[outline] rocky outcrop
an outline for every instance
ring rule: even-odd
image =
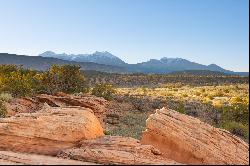
[[[54,107],[69,106],[79,106],[91,109],[96,115],[101,114],[105,112],[105,106],[107,103],[107,101],[105,99],[98,97],[90,95],[78,95],[80,96],[74,95],[70,95],[59,93],[56,95],[51,95],[43,94],[36,96],[36,100],[40,102],[45,103],[45,102],[49,105]]]
[[[12,101],[6,103],[6,106],[9,117],[18,113],[30,113],[35,112],[41,109],[44,103],[47,103],[49,106],[54,107],[76,106],[84,107],[93,110],[96,116],[100,116],[103,117],[107,111],[106,105],[108,104],[107,100],[106,100],[102,98],[91,95],[86,95],[88,94],[82,95],[71,95],[60,92],[54,95],[40,94],[41,95],[34,96],[31,98],[24,97],[22,98],[15,98],[11,100]]]
[[[79,107],[63,107],[53,108],[49,106],[35,113],[21,113],[16,115],[9,118],[4,118],[0,119],[0,150],[6,150],[22,152],[54,155],[58,153],[58,151],[76,146],[79,141],[87,139],[92,139],[103,135],[103,130],[98,120],[90,109]]]
[[[231,134],[227,131],[221,129],[215,128],[209,125],[204,123],[197,119],[186,115],[181,114],[175,111],[163,108],[164,109],[156,110],[155,114],[150,115],[146,123],[146,131],[143,132],[141,142],[144,144],[149,144],[154,146],[160,150],[163,154],[165,156],[178,162],[189,164],[249,164],[249,145],[239,138]]]
[[[132,165],[139,164],[167,164],[165,165],[179,164],[172,160],[165,158],[161,157],[161,152],[150,145],[140,145],[140,141],[132,138],[116,136],[103,136],[105,137],[100,137],[96,139],[82,141],[81,146],[77,148],[69,149],[63,151],[57,156],[61,157],[83,161],[92,162],[102,164],[128,164]]]
[[[7,111],[7,115],[10,116],[12,116],[19,113],[32,113],[37,111],[41,109],[43,105],[43,103],[40,103],[35,100],[31,98],[14,98],[9,102],[5,102],[5,107]]]
[[[74,95],[70,95],[62,93],[58,93],[57,95],[48,95],[44,94],[36,96],[35,99],[37,101],[41,103],[46,103],[51,106],[54,107],[74,106],[78,106],[87,108],[91,109],[102,124],[104,127],[103,120],[107,112],[109,112],[106,107],[107,103],[108,103],[105,99],[98,97],[90,95],[78,95],[80,96]]]
[[[13,99],[9,102],[5,102],[5,106],[7,109],[7,115],[8,117],[13,116],[19,113],[33,113],[39,111],[45,103],[52,107],[60,107],[75,106],[87,108],[91,109],[99,120],[104,129],[105,128],[106,128],[107,123],[111,122],[111,124],[116,123],[118,121],[117,117],[110,116],[108,115],[113,115],[115,114],[119,116],[116,110],[120,111],[120,108],[117,109],[117,103],[108,102],[108,101],[103,98],[94,96],[93,95],[83,94],[78,94],[72,95],[59,92],[58,94],[52,95],[42,94],[35,96],[31,98],[26,97],[22,98],[15,98]]]
[[[71,160],[54,157],[41,155],[31,154],[26,154],[18,153],[7,151],[0,151],[0,165],[95,165],[94,163],[77,161],[75,160]]]

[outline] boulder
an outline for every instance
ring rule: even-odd
[[[59,157],[63,157],[65,158],[83,161],[92,162],[100,164],[126,164],[130,165],[147,164],[163,164],[165,165],[180,164],[172,160],[164,158],[162,158],[160,151],[150,145],[141,145],[139,140],[127,137],[113,136],[103,136],[105,137],[100,137],[96,139],[81,141],[81,147],[64,150],[58,154]]]
[[[197,119],[177,112],[172,110],[163,108],[163,109],[156,110],[155,114],[150,115],[146,122],[146,130],[143,132],[141,140],[142,144],[149,144],[154,146],[160,150],[163,154],[166,157],[182,163],[189,164],[244,164],[244,165],[249,163],[249,145],[244,141],[228,132],[228,131],[216,128],[204,123]]]
[[[60,150],[73,147],[77,145],[79,141],[87,139],[92,139],[103,135],[103,130],[98,120],[90,109],[79,107],[57,107],[53,108],[48,106],[37,112],[33,113],[21,113],[16,115],[9,118],[0,118],[0,150],[8,150],[16,152],[21,152],[53,155],[57,154]]]
[[[75,160],[71,160],[54,157],[42,155],[31,154],[27,154],[17,153],[9,151],[0,151],[0,165],[95,165],[94,163],[77,161]]]

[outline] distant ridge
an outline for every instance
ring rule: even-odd
[[[96,52],[92,54],[81,54],[77,55],[69,54],[71,55],[63,54],[56,54],[50,51],[48,51],[38,56],[32,56],[20,55],[4,53],[0,53],[0,64],[10,64],[23,65],[24,67],[31,68],[37,70],[44,70],[48,68],[53,64],[69,64],[80,65],[82,70],[91,70],[112,73],[142,73],[163,74],[174,73],[172,72],[191,71],[197,74],[199,73],[202,74],[210,72],[220,72],[218,73],[212,73],[216,75],[220,74],[224,74],[248,76],[250,74],[247,72],[235,72],[226,70],[215,64],[208,65],[208,66],[193,62],[180,58],[168,58],[164,57],[159,60],[155,59],[150,59],[149,61],[136,64],[128,64],[123,61],[119,58],[106,51],[104,52]]]
[[[102,52],[99,52],[97,51],[92,54],[76,54],[78,55],[73,54],[69,54],[69,55],[64,53],[62,54],[57,54],[51,51],[47,51],[43,53],[38,56],[47,57],[52,57],[64,60],[74,61],[79,62],[92,62],[100,64],[110,65],[117,66],[124,66],[126,63],[119,58],[106,51]]]
[[[61,65],[65,64],[80,65],[82,70],[92,70],[106,72],[117,73],[121,73],[125,71],[125,69],[121,67],[107,65],[94,63],[92,62],[82,62],[68,61],[50,57],[33,56],[29,56],[12,54],[4,53],[0,53],[0,64],[9,64],[22,65],[26,68],[31,68],[37,70],[45,70],[49,68],[52,64],[56,64]]]
[[[168,73],[176,71],[193,70],[203,70],[216,71],[225,73],[230,74],[234,74],[234,72],[232,71],[226,70],[215,64],[211,64],[206,66],[198,63],[189,61],[185,59],[179,58],[170,58],[164,57],[159,60],[155,59],[150,59],[149,61],[135,64],[128,64],[126,63],[116,56],[106,51],[100,52],[97,51],[92,54],[80,54],[76,55],[72,54],[57,54],[51,51],[47,51],[43,53],[38,56],[48,57],[52,57],[60,59],[81,62],[92,62],[100,64],[104,64],[108,65],[124,67],[127,69],[125,70],[131,72],[152,73]]]

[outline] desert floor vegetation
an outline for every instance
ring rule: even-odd
[[[189,115],[200,119],[216,127],[222,128],[228,130],[233,134],[239,136],[248,142],[249,136],[249,90],[249,84],[233,84],[213,86],[195,86],[176,84],[171,83],[169,84],[163,84],[157,87],[151,88],[143,86],[142,87],[122,88],[116,88],[117,95],[120,95],[130,99],[132,103],[136,103],[138,109],[146,111],[151,109],[152,111],[154,108],[168,107],[177,111],[181,113]]]
[[[106,131],[106,134],[128,136],[136,138],[140,138],[141,132],[144,130],[146,118],[158,108],[167,107],[174,110],[200,119],[205,122],[217,127],[225,129],[242,138],[248,142],[249,136],[249,86],[247,77],[225,76],[201,76],[183,76],[163,75],[129,74],[119,75],[121,74],[106,74],[102,73],[97,75],[85,74],[81,71],[79,66],[69,65],[53,65],[48,69],[44,71],[35,71],[30,69],[26,69],[21,66],[11,65],[0,65],[0,117],[6,117],[6,112],[5,103],[10,101],[15,98],[24,97],[31,97],[43,93],[52,95],[61,92],[69,94],[91,94],[100,97],[114,103],[112,109],[117,109],[120,113],[119,120],[114,127]],[[124,104],[129,106],[125,109]]]

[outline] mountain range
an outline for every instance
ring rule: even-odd
[[[80,65],[82,70],[92,70],[97,71],[106,72],[113,73],[111,72],[117,73],[121,73],[125,71],[125,69],[121,67],[107,65],[103,64],[99,64],[91,62],[81,62],[69,61],[50,57],[32,56],[20,55],[4,53],[0,53],[0,64],[8,64],[23,65],[23,67],[38,70],[45,70],[49,68],[52,64],[65,65],[63,64]]]
[[[136,73],[134,72],[145,73],[158,73],[162,74],[165,73],[169,73],[177,71],[196,70],[202,70],[215,71],[224,73],[229,74],[235,74],[235,72],[228,70],[224,69],[216,64],[204,65],[194,62],[189,61],[185,59],[179,58],[170,58],[164,57],[159,60],[155,59],[150,59],[149,61],[135,64],[129,64],[125,62],[116,56],[106,51],[102,52],[97,51],[92,54],[64,54],[66,53],[61,54],[57,54],[51,51],[47,51],[43,53],[38,56],[47,57],[51,57],[65,60],[81,62],[90,62],[114,66],[121,67],[126,70],[123,72],[129,72]],[[243,74],[245,73],[240,73]]]
[[[76,55],[72,54],[67,54],[63,53],[61,54],[57,54],[51,51],[47,51],[43,53],[38,56],[47,57],[51,57],[60,59],[65,60],[80,62],[91,62],[101,64],[116,66],[123,66],[127,64],[119,58],[106,51],[104,52],[99,52],[97,51],[92,54],[80,54]]]
[[[145,62],[134,64],[129,64],[125,62],[116,56],[106,51],[104,52],[97,52],[97,51],[92,54],[76,54],[78,55],[70,54],[57,54],[51,51],[47,51],[37,56],[32,56],[20,55],[4,53],[0,53],[0,64],[10,64],[23,65],[24,67],[31,68],[38,70],[45,70],[49,68],[53,64],[69,64],[80,65],[82,70],[92,70],[104,72],[115,73],[151,73],[162,74],[175,72],[182,71],[192,71],[196,70],[207,71],[212,71],[219,72],[227,74],[248,75],[248,72],[235,72],[228,70],[222,68],[216,64],[204,65],[194,62],[189,61],[185,59],[179,58],[170,58],[164,57],[158,60],[156,59],[151,59]]]

